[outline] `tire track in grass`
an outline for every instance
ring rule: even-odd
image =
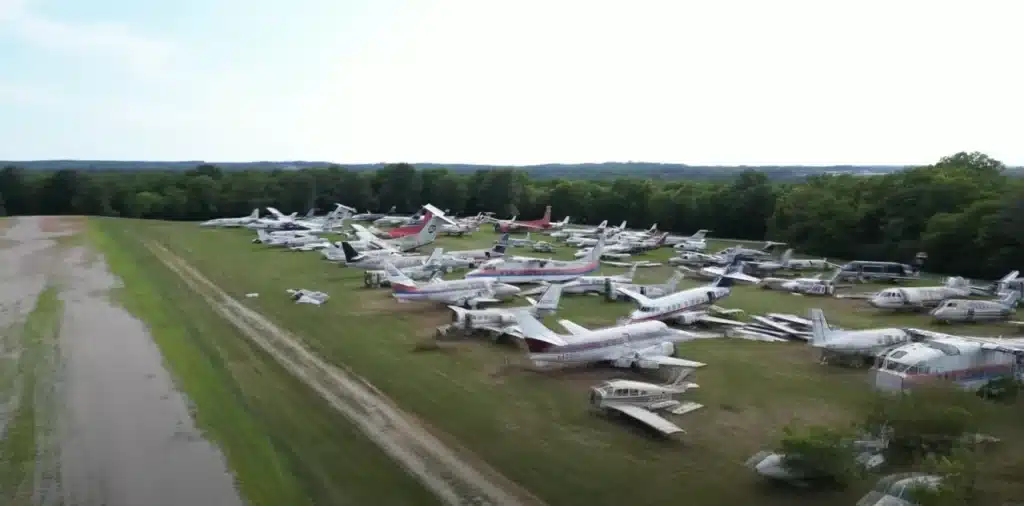
[[[304,347],[297,338],[231,297],[191,266],[158,243],[150,241],[145,244],[167,267],[180,276],[189,287],[209,302],[215,310],[317,393],[330,405],[357,425],[366,435],[409,472],[419,479],[444,502],[455,505],[543,505],[539,499],[476,459],[464,458],[433,435],[411,416],[403,412],[373,386],[361,378],[328,363]]]

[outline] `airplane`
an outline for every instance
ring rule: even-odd
[[[877,293],[868,300],[869,304],[875,308],[893,310],[918,310],[936,306],[945,300],[956,297],[968,297],[971,293],[970,286],[966,279],[959,277],[949,277],[943,286],[914,287],[898,288],[887,288]]]
[[[425,260],[419,265],[415,264],[398,268],[402,273],[414,281],[429,281],[443,274],[445,267],[441,261],[443,253],[443,248],[435,248]],[[388,280],[387,273],[383,270],[368,269],[364,274],[367,286],[382,287],[390,286],[390,281]],[[395,260],[399,258],[416,258],[414,257],[396,257]]]
[[[367,221],[372,222],[384,217],[388,216],[390,214],[396,212],[397,207],[393,205],[387,213],[370,213],[370,212],[352,215],[350,219],[353,221]]]
[[[993,282],[990,286],[982,287],[972,286],[972,292],[976,295],[1001,295],[1009,291],[1015,291],[1024,293],[1024,278],[1018,278],[1020,273],[1017,269],[1009,273],[999,280]]]
[[[836,268],[840,266],[830,263],[825,259],[792,259],[794,251],[791,247],[785,251],[780,257],[778,261],[748,261],[746,265],[749,268],[755,273],[769,273],[781,270],[803,270],[831,268]]]
[[[530,314],[536,317],[543,317],[553,314],[557,311],[563,286],[554,282],[546,286],[539,300],[535,301],[526,296],[529,306],[479,309],[466,309],[458,306],[450,305],[449,308],[453,310],[453,324],[466,329],[476,329],[490,331],[496,336],[507,335],[522,338],[522,333],[518,326],[518,321],[520,314]]]
[[[467,234],[470,234],[478,230],[485,217],[484,213],[478,213],[478,215],[474,217],[455,220],[455,224],[447,223],[441,226],[441,231],[444,235],[460,237]]]
[[[709,337],[699,334],[670,328],[662,321],[648,321],[591,330],[567,320],[559,320],[559,324],[570,334],[556,334],[531,315],[525,314],[519,317],[519,326],[528,349],[528,358],[538,367],[600,363],[608,363],[615,367],[632,367],[648,369],[656,369],[662,366],[698,368],[706,364],[676,357],[676,343]]]
[[[432,217],[437,216],[449,226],[458,226],[458,223],[447,217],[445,212],[430,204],[423,205],[424,212],[422,218],[418,220],[413,220],[408,224],[391,229],[386,232],[387,236],[391,238],[399,238],[416,234],[421,230],[432,222]]]
[[[619,239],[616,237],[626,226],[628,222],[624,221],[617,227],[605,227],[602,233],[597,233],[586,236],[577,234],[565,238],[565,242],[570,245],[578,248],[582,247],[595,246],[600,237],[605,238],[605,244],[616,243]]]
[[[524,247],[531,246],[537,241],[530,239],[530,232],[527,232],[525,238],[513,238],[509,239],[509,246],[514,247]],[[509,233],[505,233],[502,237],[506,237]]]
[[[616,260],[627,258],[633,254],[648,252],[660,248],[663,244],[668,235],[667,231],[659,237],[646,239],[637,241],[624,241],[620,240],[618,243],[607,245],[602,253],[602,257],[606,257]],[[574,254],[575,258],[581,258],[589,254],[591,248],[585,248]]]
[[[260,219],[259,214],[259,209],[255,208],[250,215],[236,218],[218,218],[205,221],[198,225],[202,227],[240,227],[256,221]]]
[[[464,250],[449,251],[449,255],[455,258],[459,258],[469,260],[471,265],[478,261],[484,261],[492,259],[496,259],[504,256],[510,241],[509,233],[505,233],[493,247],[484,249]]]
[[[756,249],[746,248],[739,245],[726,248],[715,254],[721,257],[732,257],[739,258],[743,260],[755,260],[768,257],[772,248],[786,244],[780,242],[766,241],[764,245],[761,249]]]
[[[962,322],[997,321],[1009,320],[1021,298],[1021,293],[1016,291],[1007,291],[999,300],[947,299],[934,309],[929,312],[933,319],[941,323]]]
[[[521,291],[518,287],[491,279],[434,280],[421,285],[406,276],[388,260],[383,263],[385,271],[392,288],[392,296],[400,302],[411,301],[422,301],[441,302],[446,304],[463,306],[470,309],[477,309],[481,303],[499,303],[501,298],[516,296]]]
[[[342,242],[342,249],[345,255],[345,261],[344,266],[358,269],[371,270],[380,270],[384,268],[385,264],[390,263],[394,265],[398,268],[421,266],[426,262],[429,257],[425,255],[401,255],[393,252],[374,255],[368,255],[357,252],[346,242]]]
[[[628,272],[620,274],[607,276],[581,276],[564,284],[563,291],[565,293],[573,294],[602,293],[606,292],[609,283],[631,283],[636,273],[637,266],[633,265]]]
[[[595,235],[605,231],[607,224],[607,220],[603,220],[597,227],[589,228],[572,229],[564,228],[550,233],[549,235],[554,238],[566,238],[579,235],[583,236],[590,235]]]
[[[530,247],[531,251],[535,252],[548,253],[555,253],[555,247],[550,243],[546,241],[537,241]]]
[[[669,294],[661,297],[651,298],[625,288],[617,288],[618,292],[636,301],[640,306],[625,319],[630,323],[656,320],[665,321],[673,321],[687,325],[698,322],[728,324],[735,324],[735,321],[709,316],[704,308],[713,304],[717,301],[730,295],[732,282],[737,279],[758,281],[756,279],[741,273],[741,262],[736,261],[725,268],[723,273],[710,284]]]
[[[745,465],[761,476],[769,479],[796,484],[805,484],[807,480],[818,478],[802,466],[792,466],[793,460],[799,459],[799,455],[789,456],[780,452],[761,451],[755,454],[746,461]],[[875,470],[886,462],[884,453],[888,446],[888,438],[869,436],[849,442],[854,453],[854,460],[857,465],[865,470]]]
[[[702,229],[687,237],[670,237],[666,239],[666,243],[672,246],[677,251],[681,251],[702,252],[706,250],[707,244],[705,239],[710,230]]]
[[[435,214],[431,218],[427,225],[414,235],[410,235],[403,237],[387,240],[378,238],[366,230],[363,226],[356,224],[351,225],[359,239],[378,249],[391,250],[391,251],[400,252],[410,251],[434,242],[437,236],[438,229],[444,218]]]
[[[911,341],[913,337],[910,333],[903,329],[897,328],[882,328],[858,330],[839,330],[833,329],[829,326],[821,309],[815,308],[809,310],[809,317],[811,321],[811,334],[810,345],[820,350],[822,355],[822,363],[826,362],[829,357],[874,357],[884,351]]]
[[[693,251],[682,251],[677,255],[672,257],[667,260],[670,265],[708,265],[720,263],[720,257],[715,256]]]
[[[875,374],[873,382],[876,389],[890,391],[901,391],[911,388],[916,384],[936,379],[950,381],[965,389],[976,390],[986,385],[991,380],[1004,377],[1013,377],[1024,363],[1024,338],[990,338],[953,335],[908,327],[908,332],[921,341],[908,343],[890,350],[876,360],[876,366],[872,368]]]
[[[672,293],[676,292],[678,284],[685,276],[680,272],[676,270],[671,277],[664,283],[660,284],[640,284],[617,282],[613,282],[612,288],[615,294],[619,294],[617,288],[623,288],[635,293],[639,293],[651,298],[663,297]]]
[[[880,479],[870,492],[861,497],[855,506],[918,506],[914,496],[915,491],[926,489],[936,491],[942,482],[943,476],[917,472],[906,472],[889,475]]]
[[[515,232],[521,230],[544,230],[552,228],[551,217],[551,206],[546,206],[544,215],[539,220],[523,221],[516,221],[516,216],[509,220],[498,220],[494,225],[495,232],[503,233],[506,232]],[[562,226],[569,221],[567,216],[563,221]]]
[[[770,277],[762,278],[759,284],[764,289],[778,290],[807,295],[834,295],[836,287],[835,283],[841,273],[840,269],[836,269],[831,278],[825,279],[821,279],[821,274],[817,274],[813,276],[805,278],[780,278]]]
[[[466,274],[466,279],[477,278],[489,278],[504,282],[515,283],[531,283],[543,281],[568,281],[590,273],[596,271],[600,265],[599,259],[603,248],[603,238],[593,250],[590,256],[583,260],[569,261],[556,260],[544,258],[522,257],[508,257],[488,261],[478,268]]]
[[[627,416],[642,423],[666,436],[686,431],[659,415],[653,411],[666,410],[675,415],[683,415],[700,409],[704,405],[690,401],[680,401],[673,398],[674,395],[681,394],[700,386],[695,383],[685,381],[692,369],[682,369],[672,382],[661,385],[657,385],[645,382],[629,380],[608,380],[590,389],[590,402],[593,407],[605,411],[613,411]]]

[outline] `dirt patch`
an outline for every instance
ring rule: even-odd
[[[539,499],[501,475],[464,449],[453,450],[450,436],[437,437],[412,415],[404,412],[369,383],[343,368],[329,364],[303,346],[300,340],[234,299],[160,244],[149,242],[146,246],[223,316],[294,375],[303,381],[335,409],[348,418],[385,452],[418,478],[444,502],[452,504],[507,505],[543,504]]]
[[[80,216],[41,216],[37,217],[38,221],[39,230],[47,234],[56,234],[68,232],[75,233],[79,232],[85,227],[85,218]]]

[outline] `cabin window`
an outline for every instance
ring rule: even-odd
[[[631,396],[639,396],[640,394],[641,393],[637,390],[635,389],[631,389],[628,391],[628,395]]]
[[[653,312],[654,310],[654,308],[650,306],[641,306],[640,311],[643,312]]]
[[[618,396],[623,396],[627,395],[628,391],[625,389],[615,389],[613,393],[613,395]]]

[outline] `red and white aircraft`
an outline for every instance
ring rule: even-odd
[[[500,233],[509,232],[514,232],[522,230],[543,230],[560,228],[568,223],[569,217],[566,217],[562,222],[551,223],[551,206],[547,206],[544,214],[541,219],[528,221],[517,221],[514,216],[511,220],[498,220],[494,223],[495,231]]]

